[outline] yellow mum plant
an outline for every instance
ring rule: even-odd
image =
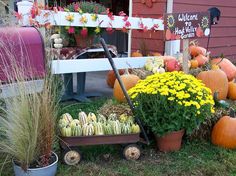
[[[149,76],[144,80],[139,81],[137,85],[129,90],[128,92],[135,105],[137,115],[141,117],[146,126],[147,126],[156,134],[161,136],[169,132],[185,129],[188,134],[192,132],[200,123],[212,113],[214,113],[214,102],[213,98],[211,94],[211,90],[205,86],[202,82],[191,75],[186,74],[182,72],[178,72],[168,72],[160,74],[159,73]]]

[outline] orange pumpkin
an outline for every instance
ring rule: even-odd
[[[131,57],[143,57],[142,52],[141,54],[139,50],[136,51],[131,54]]]
[[[131,74],[125,74],[121,76],[121,79],[123,83],[125,88],[127,91],[131,88],[135,86],[140,79],[138,76]],[[116,100],[118,100],[120,102],[125,102],[126,100],[119,83],[117,79],[115,81],[113,92],[113,94]]]
[[[226,99],[228,91],[228,80],[226,74],[220,69],[216,67],[212,67],[214,68],[211,70],[201,72],[197,75],[197,79],[203,80],[202,81],[206,86],[207,87],[211,89],[212,93],[213,96],[215,92],[218,92],[218,96],[217,99],[220,100]]]
[[[190,61],[191,65],[190,67],[193,68],[198,68],[198,61],[194,59]]]
[[[163,56],[159,53],[157,52],[153,52],[149,54],[152,56]]]
[[[199,55],[200,54],[205,56],[207,52],[205,48],[195,45],[190,45],[189,48],[189,52],[191,56],[195,57]]]
[[[114,85],[116,78],[115,74],[113,70],[110,70],[109,72],[108,70],[107,77],[106,81],[109,87],[113,88],[114,86]],[[120,69],[119,72],[120,75],[122,75],[126,72],[125,71],[124,69]]]
[[[198,56],[194,58],[194,59],[198,61],[198,66],[201,66],[207,63],[209,60],[208,58],[201,54],[198,55]]]
[[[233,115],[229,116],[225,116],[221,117],[219,121],[214,125],[211,136],[212,143],[219,146],[230,149],[235,149],[236,147],[236,118],[232,117]]]
[[[232,100],[236,100],[236,83],[234,82],[229,82],[228,85],[228,98]]]
[[[224,57],[222,61],[222,58],[214,58],[216,59],[212,59],[211,63],[214,64],[215,64],[219,65],[221,69],[225,72],[229,81],[232,81],[236,76],[236,66],[229,60],[225,58]]]

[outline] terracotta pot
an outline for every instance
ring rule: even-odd
[[[177,151],[181,148],[182,138],[184,134],[185,130],[178,130],[180,131],[175,131],[167,134],[161,137],[160,137],[156,135],[155,134],[156,139],[156,143],[159,150],[163,152],[168,152]]]
[[[94,35],[92,35],[85,37],[80,36],[82,35],[75,34],[74,36],[76,41],[77,47],[81,48],[85,48],[90,47],[93,45],[94,37]]]

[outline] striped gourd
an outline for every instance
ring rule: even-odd
[[[125,123],[121,124],[121,130],[122,134],[130,134],[131,132],[131,127],[129,123]]]
[[[64,119],[70,123],[73,119],[71,115],[68,113],[64,113],[61,117],[61,119]]]
[[[68,126],[69,124],[69,123],[66,119],[62,118],[58,121],[58,123],[59,129],[63,129],[61,128]]]
[[[101,124],[105,124],[107,120],[106,121],[106,117],[101,114],[98,114],[97,119],[97,121],[103,123]]]
[[[70,137],[72,135],[72,131],[70,126],[66,126],[68,127],[63,127],[61,130],[61,132],[62,136],[66,137]]]
[[[78,117],[82,127],[84,125],[87,123],[88,123],[88,121],[87,116],[85,112],[81,111],[81,113],[80,111]]]
[[[71,124],[69,124],[72,129],[76,126],[79,125],[80,125],[80,121],[78,119],[74,119],[69,123]]]
[[[81,124],[76,124],[76,126],[72,128],[72,136],[81,136],[82,134],[82,129],[80,125]]]
[[[96,122],[95,121],[94,126],[95,135],[104,135],[104,131],[103,128],[102,123],[98,122]]]
[[[113,121],[117,120],[117,114],[113,113],[112,113],[108,116],[108,120],[112,120]]]
[[[119,121],[117,120],[113,121],[110,122],[112,127],[113,133],[114,134],[121,134],[121,125]]]
[[[97,120],[96,115],[94,113],[90,112],[89,113],[87,117],[89,123],[90,122],[96,122]]]
[[[83,136],[89,136],[94,135],[94,127],[92,123],[88,123],[90,124],[84,124],[82,128],[82,132]]]
[[[106,135],[112,135],[113,133],[112,127],[110,123],[105,123],[104,125],[103,123],[103,128],[105,136]]]

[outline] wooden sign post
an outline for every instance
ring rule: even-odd
[[[165,14],[164,17],[165,38],[167,40],[175,40],[182,39],[183,41],[183,65],[182,63],[183,70],[186,74],[189,71],[188,64],[190,58],[188,49],[189,47],[189,38],[206,37],[210,35],[210,17],[209,12],[192,12],[190,13],[175,13]]]

